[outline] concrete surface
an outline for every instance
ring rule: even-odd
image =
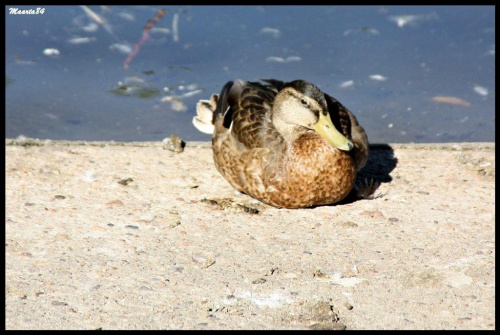
[[[421,145],[373,145],[367,168],[359,178],[373,177],[382,182],[373,199],[300,210],[275,209],[234,191],[213,166],[210,143],[189,143],[181,154],[162,148],[162,143],[68,142],[6,139],[6,329],[495,329],[495,240],[494,236],[495,170],[494,143],[427,144]]]

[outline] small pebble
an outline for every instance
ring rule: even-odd
[[[138,226],[132,225],[126,225],[125,228],[133,229],[137,230],[140,228]]]
[[[176,221],[172,223],[169,225],[169,228],[173,228],[176,227],[182,223],[180,221]]]
[[[345,302],[344,305],[348,310],[352,310],[353,308],[353,306],[347,302]]]
[[[186,143],[182,141],[180,137],[174,134],[169,138],[166,138],[162,141],[164,150],[165,149],[167,149],[176,153],[180,153],[184,151],[185,144]]]
[[[111,201],[107,203],[106,204],[106,205],[111,206],[122,206],[125,204],[120,200],[114,200],[112,201]]]
[[[52,301],[51,305],[56,306],[67,306],[68,304],[64,302],[54,301]]]
[[[318,269],[314,271],[313,270],[312,276],[316,278],[328,278],[329,276],[325,273],[319,269]]]
[[[266,282],[266,279],[262,278],[258,278],[254,280],[253,279],[252,284],[262,284]]]
[[[123,179],[119,181],[118,180],[118,184],[125,186],[126,186],[131,182],[133,182],[133,179],[131,178],[125,178],[127,179]]]
[[[61,241],[63,241],[70,240],[70,239],[69,235],[63,234],[59,234],[56,236],[56,240]]]
[[[208,259],[204,262],[203,262],[202,266],[203,268],[207,268],[211,266],[216,263],[216,261],[212,259]]]

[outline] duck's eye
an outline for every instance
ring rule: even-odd
[[[306,100],[305,99],[301,99],[302,106],[303,105],[307,107],[308,105]]]

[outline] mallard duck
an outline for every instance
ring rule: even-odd
[[[226,82],[219,95],[213,94],[209,100],[200,100],[197,105],[197,115],[192,119],[195,127],[205,133],[212,134],[213,155],[216,168],[235,189],[274,207],[283,208],[302,208],[336,203],[345,198],[353,189],[358,171],[365,165],[368,154],[368,141],[364,130],[359,124],[355,116],[338,101],[311,83],[303,80],[296,80],[288,82],[272,79],[262,79],[266,84],[238,80]]]

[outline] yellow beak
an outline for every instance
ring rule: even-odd
[[[324,114],[320,112],[320,116],[318,122],[311,126],[318,134],[329,142],[335,147],[339,149],[344,151],[348,151],[352,150],[354,146],[352,142],[336,129],[331,120],[329,113]]]

